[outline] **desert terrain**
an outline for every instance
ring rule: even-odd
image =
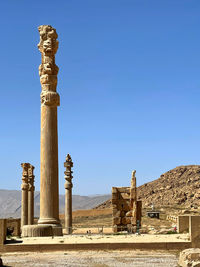
[[[32,267],[38,267],[43,266],[47,267],[52,266],[57,266],[62,267],[67,266],[71,267],[72,266],[77,267],[82,266],[89,267],[133,267],[169,267],[169,266],[173,267],[177,266],[178,258],[178,254],[173,252],[173,253],[149,251],[108,251],[79,251],[67,252],[67,251],[63,253],[59,252],[49,253],[30,253],[32,254],[24,253],[22,254],[18,253],[7,255],[2,257],[3,261],[6,266],[19,267],[25,266]]]

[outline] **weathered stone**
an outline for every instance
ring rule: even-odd
[[[53,234],[53,229],[51,225],[26,225],[22,227],[22,237],[39,237],[52,236]]]
[[[137,221],[135,216],[131,218],[131,223],[132,225],[136,225]]]
[[[30,225],[34,224],[34,193],[35,189],[34,184],[34,177],[35,177],[33,172],[34,170],[34,166],[30,164],[29,163],[28,174],[28,225]]]
[[[42,55],[42,63],[39,68],[40,81],[42,89],[41,96],[41,146],[40,167],[41,165],[40,174],[40,217],[38,223],[46,225],[54,225],[61,229],[59,218],[59,203],[58,180],[58,145],[57,122],[57,108],[60,104],[60,100],[59,95],[56,91],[57,83],[57,78],[58,68],[55,63],[55,57],[58,47],[57,34],[55,29],[49,25],[43,25],[38,28],[40,35],[40,40],[38,47]]]
[[[116,187],[112,187],[112,194],[115,193],[117,193],[118,192]]]
[[[177,229],[179,233],[188,232],[189,230],[189,215],[179,215],[178,217],[178,221],[177,221],[178,223],[177,228],[179,229]]]
[[[130,198],[130,194],[126,193],[122,193],[120,194],[123,199],[129,200]]]
[[[131,217],[132,215],[132,211],[128,211],[126,214],[127,217]]]
[[[28,224],[28,186],[28,169],[30,165],[29,163],[21,163],[21,167],[23,168],[22,175],[22,183],[21,188],[22,192],[21,203],[21,227]]]
[[[120,212],[120,216],[122,217],[125,217],[126,212],[123,210]]]
[[[115,200],[120,200],[120,194],[116,193],[112,193],[112,199]]]
[[[200,265],[200,249],[198,248],[189,248],[191,249],[186,249],[181,252],[179,258],[179,263],[178,261],[179,266],[184,267],[194,267],[192,266],[199,267]]]
[[[127,225],[127,224],[131,224],[131,217],[123,217],[122,220],[122,224]]]
[[[114,210],[113,211],[113,216],[116,217],[120,217],[121,215],[121,211],[116,209]]]
[[[117,205],[118,204],[118,200],[116,199],[112,199],[112,204]]]
[[[120,225],[121,223],[121,217],[113,217],[113,225]]]
[[[8,220],[4,219],[0,219],[0,245],[3,245],[6,239],[7,229],[6,221]]]
[[[130,187],[118,187],[117,190],[118,193],[126,193],[130,194]]]
[[[65,181],[66,179],[65,186],[65,224],[66,234],[71,234],[72,232],[72,186],[73,188],[72,179],[73,178],[71,168],[73,167],[73,163],[70,155],[68,154],[64,163],[64,167],[66,167],[65,176]]]
[[[133,171],[132,174],[131,183],[131,187],[119,187],[121,188],[114,187],[112,188],[112,192],[113,222],[113,227],[115,226],[114,225],[118,225],[117,230],[114,231],[121,231],[119,223],[123,224],[121,225],[122,229],[127,229],[127,225],[137,226],[136,225],[136,221],[139,220],[141,226],[141,201],[137,202],[136,186],[136,182],[135,171]],[[119,216],[121,218],[119,221]]]
[[[198,215],[190,215],[189,218],[189,232],[192,244],[193,247],[195,248],[199,248],[200,246],[200,216]]]

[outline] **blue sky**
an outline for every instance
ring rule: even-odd
[[[126,186],[130,184],[131,170],[136,169],[137,184],[140,185],[157,178],[163,173],[179,165],[200,164],[200,125],[199,121],[200,107],[200,0],[194,0],[81,0],[45,0],[41,1],[5,0],[0,2],[1,46],[1,82],[0,86],[1,102],[0,160],[1,160],[0,189],[20,189],[21,181],[21,162],[31,162],[35,167],[36,187],[39,191],[40,167],[40,96],[41,88],[39,80],[38,67],[41,61],[41,55],[37,48],[39,40],[38,25],[49,24],[57,29],[59,46],[56,56],[56,63],[59,67],[57,90],[60,94],[61,104],[58,110],[59,154],[59,173],[60,193],[64,193],[64,166],[65,156],[70,153],[74,162],[73,193],[82,195],[111,193],[111,186]]]

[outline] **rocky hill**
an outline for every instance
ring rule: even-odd
[[[150,207],[153,203],[156,207],[167,206],[184,206],[185,208],[200,207],[200,165],[188,165],[186,166],[180,166],[173,169],[161,175],[158,179],[138,187],[138,200],[142,200],[143,207]],[[111,205],[111,201],[109,200],[102,204],[97,207],[98,209],[105,208],[109,208]]]

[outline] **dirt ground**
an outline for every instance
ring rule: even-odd
[[[78,244],[88,243],[92,244],[93,243],[146,243],[153,242],[151,243],[162,242],[188,242],[189,240],[189,234],[170,234],[166,235],[162,234],[157,235],[151,234],[143,234],[139,235],[133,234],[108,235],[95,234],[87,235],[83,234],[85,235],[66,235],[59,237],[29,237],[21,239],[18,239],[18,241],[23,240],[23,244],[73,244],[80,243]]]
[[[43,266],[47,267],[51,266],[58,267],[70,266],[77,267],[81,266],[98,267],[134,267],[173,267],[177,266],[178,258],[178,253],[173,253],[149,251],[138,251],[78,251],[59,253],[60,252],[48,253],[35,253],[13,254],[3,255],[2,258],[4,266],[17,267],[39,267]]]

